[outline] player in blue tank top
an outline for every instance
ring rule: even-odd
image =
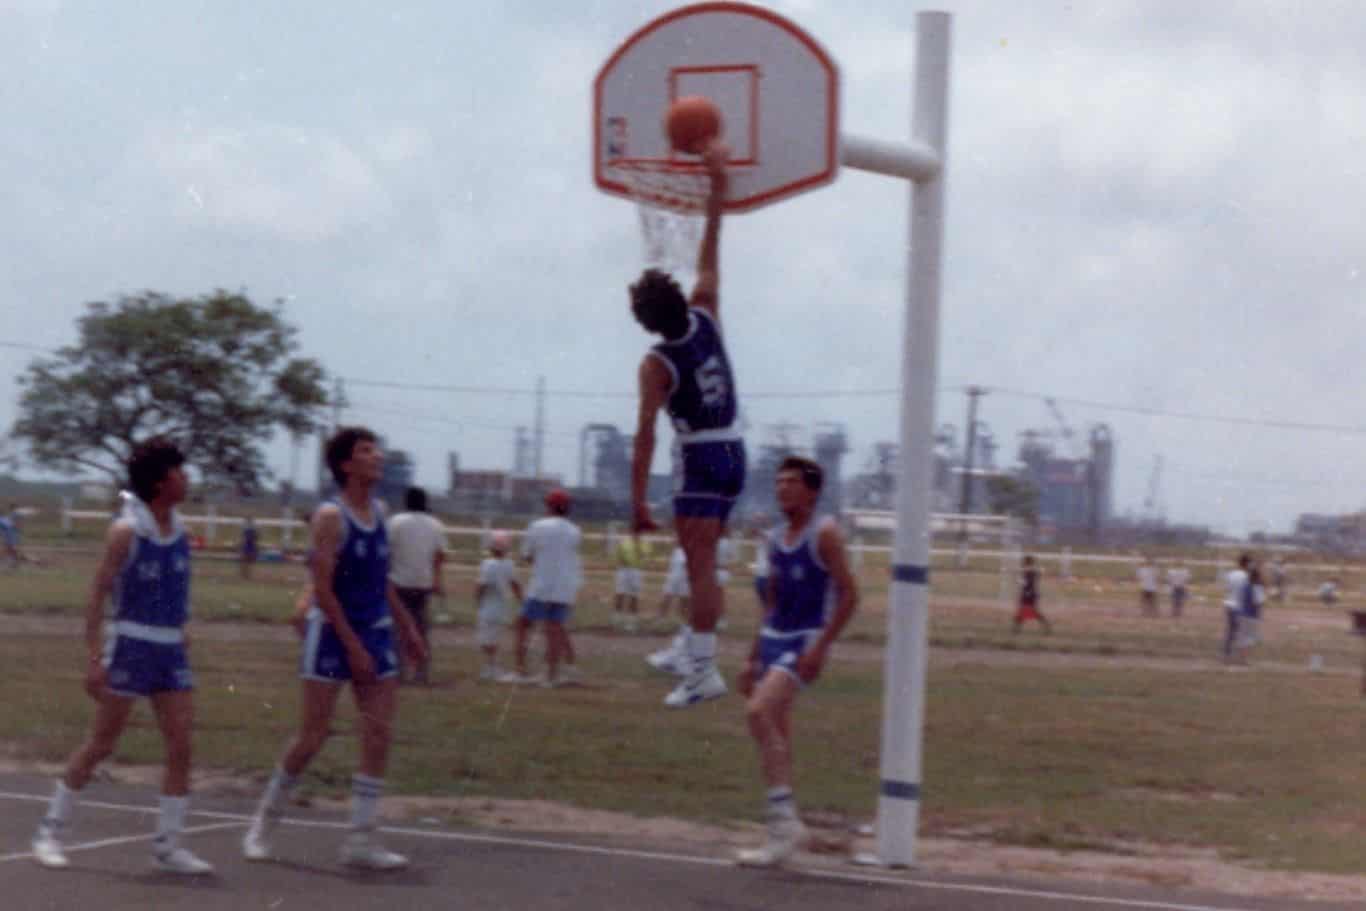
[[[388,581],[389,549],[381,507],[372,494],[382,475],[383,457],[376,435],[365,428],[350,427],[339,430],[326,444],[326,459],[340,492],[335,501],[320,506],[311,520],[314,605],[307,616],[301,662],[303,722],[272,776],[242,842],[243,852],[248,860],[262,861],[272,859],[271,835],[294,784],[328,738],[337,699],[343,684],[351,683],[358,710],[360,730],[360,769],[352,778],[351,831],[340,850],[343,864],[370,869],[391,870],[406,866],[408,859],[382,847],[372,839],[378,799],[382,790],[397,702],[398,664],[394,646],[394,626],[409,657],[415,662],[426,660],[425,648],[415,622]]]
[[[849,570],[843,537],[833,518],[818,519],[813,515],[823,482],[823,471],[815,461],[791,456],[780,463],[775,483],[778,506],[788,522],[770,534],[767,602],[763,622],[737,687],[747,699],[747,721],[757,746],[762,774],[767,787],[767,841],[762,847],[740,851],[736,859],[745,866],[771,866],[781,862],[799,846],[805,835],[792,793],[791,712],[798,691],[818,678],[828,658],[828,651],[856,610],[859,595],[857,584]]]
[[[88,783],[97,765],[114,751],[136,699],[145,696],[150,700],[166,745],[166,759],[157,832],[153,844],[154,863],[163,871],[179,874],[212,873],[212,867],[179,844],[188,802],[190,773],[193,682],[187,659],[188,641],[183,629],[189,616],[190,556],[188,537],[174,510],[189,490],[182,452],[168,440],[152,439],[136,447],[127,463],[131,491],[106,536],[104,549],[87,604],[85,634],[88,656],[84,688],[98,706],[90,737],[72,754],[32,843],[34,858],[45,867],[58,868],[69,865],[61,842],[78,792]]]
[[[694,288],[687,299],[673,277],[650,268],[630,288],[632,313],[645,330],[663,337],[643,358],[638,373],[640,400],[632,466],[633,529],[636,533],[656,529],[645,494],[655,446],[655,426],[660,409],[668,412],[675,429],[679,466],[673,508],[677,538],[686,555],[691,593],[691,628],[686,628],[685,677],[664,701],[670,707],[682,707],[723,695],[727,689],[716,664],[716,625],[724,610],[724,593],[716,578],[716,545],[745,481],[745,449],[736,421],[737,397],[732,367],[722,337],[719,315],[719,232],[727,182],[728,148],[716,140],[702,154],[711,181]]]

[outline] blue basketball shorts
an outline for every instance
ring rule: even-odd
[[[149,641],[119,634],[106,648],[104,662],[107,674],[107,688],[116,695],[132,698],[163,692],[190,690],[194,688],[192,674],[183,642],[170,643]]]
[[[565,623],[569,617],[570,609],[569,605],[565,603],[544,601],[536,599],[527,599],[523,605],[522,616],[525,620],[533,622],[544,621],[561,624]]]
[[[815,641],[819,631],[808,630],[789,634],[776,634],[771,631],[761,632],[759,639],[759,647],[760,679],[772,669],[788,674],[801,683],[796,667],[797,660],[810,644]]]
[[[339,684],[352,680],[352,674],[346,650],[332,625],[321,611],[315,607],[309,614],[301,655],[300,678]],[[392,617],[387,614],[370,626],[352,626],[371,659],[377,676],[382,679],[398,675],[398,657],[395,650]]]
[[[746,472],[746,454],[742,439],[721,441],[685,443],[680,446],[679,473],[675,478],[673,505],[675,516],[713,518],[725,522],[743,489]]]

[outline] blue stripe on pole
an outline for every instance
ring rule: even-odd
[[[929,567],[906,564],[894,564],[892,568],[893,581],[924,585],[929,583]]]
[[[916,783],[890,780],[881,780],[881,795],[888,797],[909,800],[920,800],[920,785]]]

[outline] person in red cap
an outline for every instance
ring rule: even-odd
[[[573,649],[565,625],[582,580],[579,552],[581,532],[567,517],[570,510],[570,497],[563,489],[550,490],[545,499],[547,515],[531,523],[522,537],[521,557],[533,566],[526,592],[526,599],[516,626],[517,681],[528,682],[526,659],[528,633],[535,623],[544,621],[546,637],[546,674],[538,682],[550,688],[577,679]],[[564,673],[560,671],[560,658],[566,659]]]

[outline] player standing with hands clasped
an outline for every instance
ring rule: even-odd
[[[767,609],[747,665],[739,679],[739,689],[747,698],[746,710],[749,729],[756,743],[767,794],[767,841],[761,848],[739,851],[736,861],[745,866],[772,866],[780,863],[798,847],[805,835],[792,792],[791,712],[797,693],[821,674],[831,646],[855,612],[859,595],[857,585],[849,570],[845,542],[836,522],[829,517],[817,519],[813,513],[823,482],[823,472],[817,462],[790,456],[780,464],[776,479],[777,504],[788,522],[772,532],[767,545],[769,563]]]
[[[724,609],[724,595],[716,576],[717,543],[745,479],[745,448],[738,428],[736,388],[719,323],[719,231],[725,191],[728,147],[713,139],[701,153],[710,179],[703,236],[697,263],[697,279],[689,299],[669,274],[650,268],[630,287],[631,311],[647,331],[663,337],[643,358],[638,373],[640,400],[632,463],[633,533],[656,529],[645,495],[655,444],[655,424],[659,410],[666,409],[674,425],[682,473],[673,502],[677,540],[686,554],[691,596],[691,634],[683,660],[685,676],[664,701],[668,707],[682,707],[724,695],[727,687],[715,663],[717,647],[716,627]]]

